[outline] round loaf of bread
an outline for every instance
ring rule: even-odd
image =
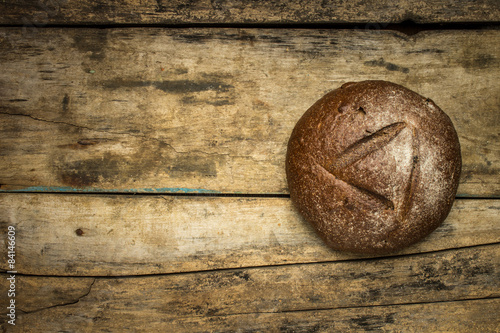
[[[397,84],[384,81],[364,81],[347,83],[323,97],[310,107],[297,123],[289,140],[286,161],[287,180],[292,201],[304,218],[311,223],[323,240],[333,249],[358,253],[379,254],[396,251],[417,242],[429,234],[441,224],[449,213],[457,190],[461,168],[460,147],[457,134],[450,119],[433,101]]]

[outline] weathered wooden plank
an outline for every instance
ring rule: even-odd
[[[351,331],[389,331],[422,332],[497,332],[500,324],[498,314],[500,310],[500,299],[494,299],[403,305],[350,308],[278,313],[264,313],[217,316],[182,317],[163,323],[156,316],[146,317],[142,320],[125,320],[130,329],[136,332],[170,329],[171,332],[308,332]],[[87,321],[83,326],[73,324],[69,318],[65,318],[60,322],[54,322],[50,316],[41,326],[49,330],[56,331],[69,328],[81,332],[90,332],[110,330],[124,330],[119,320],[113,317],[105,324],[94,325]],[[31,323],[31,316],[20,315],[18,332],[39,332]],[[41,320],[37,320],[35,324],[40,325]]]
[[[205,331],[226,332],[303,332],[350,332],[355,331],[364,332],[368,331],[411,332],[496,332],[500,323],[498,316],[500,309],[500,299],[489,300],[482,300],[390,306],[385,306],[303,311],[299,312],[248,314],[198,318],[200,319],[180,318],[172,325],[174,330],[189,332]]]
[[[27,0],[20,2],[5,1],[0,2],[1,24],[23,24],[34,27],[49,24],[160,24],[213,23],[225,24],[232,23],[248,24],[255,23],[335,23],[400,22],[406,20],[412,20],[420,23],[465,22],[495,22],[499,20],[500,8],[498,1],[493,0],[459,1],[434,0],[430,1],[387,0],[323,1],[316,0],[312,1],[295,0],[279,1],[246,1],[224,0],[217,1],[201,0],[188,1],[174,0],[133,0],[106,2],[95,0]],[[378,26],[372,23],[368,28]]]
[[[106,276],[167,273],[282,264],[344,260],[363,257],[329,250],[324,244],[294,210],[289,199],[281,198],[251,198],[124,196],[108,196],[45,194],[1,194],[0,199],[0,234],[6,235],[8,224],[16,227],[17,247],[16,269],[20,273],[41,275]],[[397,254],[418,253],[500,242],[500,226],[498,222],[499,200],[457,200],[450,215],[443,225],[423,241]],[[6,248],[0,248],[0,268],[7,270],[7,257]]]
[[[40,331],[76,330],[82,332],[101,330],[117,331],[124,327],[133,329],[179,331],[226,331],[239,329],[289,328],[296,329],[319,325],[338,325],[356,328],[396,327],[400,329],[411,324],[432,331],[433,327],[456,328],[463,322],[463,328],[473,327],[494,330],[498,322],[499,299],[477,300],[484,298],[498,298],[500,294],[499,274],[500,264],[500,244],[420,255],[372,260],[358,260],[335,263],[314,264],[142,277],[81,279],[77,278],[51,278],[18,276],[19,283],[25,279],[31,281],[24,284],[31,289],[17,299],[19,314],[16,328],[33,329]],[[55,295],[66,290],[66,285],[75,279],[81,286],[81,292],[65,305],[54,306]],[[1,278],[0,284],[5,285],[6,278]],[[414,304],[440,302],[436,304]],[[74,290],[74,282],[69,289]]]
[[[463,170],[459,196],[500,196],[499,172],[500,158],[500,88],[497,83],[500,75],[500,30],[426,32],[410,37],[397,32],[334,30],[186,29],[44,29],[26,38],[20,29],[4,29],[0,52],[0,190],[57,191],[186,192],[287,193],[284,165],[286,143],[293,127],[305,110],[326,92],[348,81],[383,79],[402,84],[432,99],[449,114],[458,131],[463,151]]]

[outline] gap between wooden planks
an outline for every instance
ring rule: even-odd
[[[68,329],[87,331],[130,327],[179,331],[207,329],[270,328],[283,325],[293,328],[323,325],[330,327],[337,325],[376,325],[401,328],[410,323],[412,327],[421,327],[420,318],[432,318],[433,323],[425,329],[458,327],[457,322],[466,322],[465,327],[481,328],[493,332],[499,321],[498,317],[500,290],[498,282],[500,243],[496,244],[410,256],[331,263],[311,264],[168,275],[112,278],[38,277],[18,276],[18,286],[23,292],[18,299],[18,328],[35,328],[45,331]],[[6,289],[7,279],[1,278],[2,289]],[[462,314],[459,319],[451,314]]]
[[[297,263],[333,261],[366,258],[370,257],[332,251],[326,247],[308,224],[299,217],[288,198],[244,198],[222,197],[142,196],[40,194],[0,194],[0,209],[3,213],[0,225],[0,234],[7,234],[8,225],[15,226],[17,247],[16,268],[19,273],[40,275],[97,276],[110,276],[156,274]],[[461,200],[456,201],[450,214],[445,223],[423,241],[397,254],[421,253],[500,242],[500,226],[498,222],[499,200]],[[6,259],[0,262],[0,268],[8,271]],[[0,258],[6,258],[6,248],[0,248]]]
[[[40,29],[34,34],[23,34],[22,28],[1,28],[0,61],[0,191],[112,192],[287,193],[284,164],[287,141],[294,125],[307,108],[326,92],[348,81],[382,79],[399,83],[432,99],[450,116],[457,129],[462,147],[463,167],[459,196],[496,197],[500,195],[499,173],[500,145],[498,126],[500,119],[499,57],[500,33],[499,29],[438,31],[420,33],[411,37],[391,31],[270,29],[162,29],[158,28],[104,29]]]
[[[223,0],[218,1],[200,0],[189,1],[175,0],[129,0],[117,2],[104,2],[93,0],[65,0],[43,1],[30,0],[20,3],[0,2],[0,24],[23,24],[32,29],[49,24],[174,24],[213,23],[217,24],[294,23],[373,23],[364,25],[368,29],[375,29],[385,22],[400,22],[408,19],[419,23],[468,22],[497,22],[500,14],[500,4],[494,0],[478,0],[474,1],[456,0],[452,2],[444,0],[423,1],[395,0],[311,1],[290,0],[282,1],[245,1]]]

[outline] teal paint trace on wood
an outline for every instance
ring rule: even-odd
[[[150,188],[128,189],[112,189],[90,188],[79,188],[55,186],[34,186],[21,189],[11,190],[0,189],[0,193],[13,193],[36,192],[45,192],[76,193],[156,193],[160,194],[162,193],[209,194],[220,194],[224,193],[239,194],[243,195],[248,193],[239,191],[235,192],[223,192],[215,190],[192,188]],[[466,194],[457,194],[455,198],[480,198],[483,196]],[[258,193],[256,194],[276,195],[280,196],[289,193],[275,192],[267,192],[265,193]],[[493,196],[489,199],[500,198],[497,196]]]
[[[214,190],[191,188],[150,188],[128,189],[112,189],[90,188],[57,187],[45,186],[33,186],[22,189],[12,190],[0,190],[0,192],[6,193],[27,192],[52,192],[75,193],[221,193],[221,192]]]

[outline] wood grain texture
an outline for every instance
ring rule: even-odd
[[[500,196],[499,176],[500,148],[498,125],[500,121],[499,60],[500,30],[424,32],[411,37],[400,33],[383,31],[319,30],[201,29],[39,29],[35,34],[23,34],[22,29],[2,28],[0,57],[0,190],[65,191],[287,193],[284,165],[287,140],[295,123],[310,105],[325,93],[348,81],[383,79],[398,83],[433,99],[451,118],[457,129],[462,146],[463,168],[459,196]]]
[[[33,316],[21,316],[18,332],[38,332],[34,325],[40,325],[49,330],[75,329],[81,332],[91,332],[111,330],[142,332],[149,332],[153,329],[161,330],[168,329],[172,332],[293,332],[300,333],[341,331],[345,332],[356,331],[364,332],[381,331],[430,332],[465,332],[498,332],[497,328],[500,323],[497,315],[500,310],[500,299],[496,299],[388,306],[362,307],[277,313],[264,313],[215,316],[181,317],[175,320],[168,320],[162,323],[156,316],[151,320],[135,318],[126,320],[126,324],[130,325],[126,330],[107,316],[102,320],[109,320],[106,324],[94,324],[89,321],[79,326],[71,323],[68,319],[64,319],[60,322],[46,321],[42,324],[38,314],[35,324],[31,324]],[[124,316],[117,316],[122,321]]]
[[[406,325],[419,328],[424,326],[429,332],[438,327],[444,330],[474,328],[489,332],[497,329],[500,291],[498,280],[500,272],[500,244],[420,255],[371,260],[299,265],[142,277],[84,279],[72,278],[18,277],[19,283],[25,279],[31,281],[24,284],[39,292],[27,291],[29,297],[20,296],[18,300],[19,314],[16,328],[24,332],[35,328],[39,331],[55,331],[64,330],[84,332],[127,329],[153,331],[158,329],[175,332],[206,331],[210,328],[219,331],[262,329],[279,331],[282,326],[290,330],[324,325],[322,331],[332,326],[359,328],[391,328],[400,329]],[[80,285],[80,293],[65,304],[53,305],[54,290],[75,290],[75,279]],[[6,279],[2,277],[0,284],[4,287]],[[427,317],[433,322],[421,321]]]
[[[88,0],[6,0],[0,3],[0,24],[18,26],[0,29],[0,192],[55,192],[59,194],[0,193],[0,244],[5,244],[7,226],[16,226],[16,327],[6,324],[8,279],[6,245],[0,249],[0,331],[27,332],[165,331],[170,332],[327,332],[331,331],[500,332],[500,227],[498,220],[500,189],[500,30],[494,26],[480,30],[426,31],[410,36],[383,28],[408,19],[418,23],[499,22],[500,2],[493,0],[378,1],[372,0],[341,1],[135,0],[108,1]],[[458,196],[484,199],[458,199],[445,223],[422,242],[385,258],[338,253],[327,248],[290,205],[284,170],[286,145],[293,126],[306,109],[328,91],[346,82],[380,78],[398,83],[434,100],[451,118],[459,134],[464,165]],[[208,25],[243,27],[320,23],[324,28],[346,23],[352,30],[281,29],[227,28],[171,28]],[[175,196],[160,193],[268,193],[275,197]],[[158,194],[154,195],[112,195],[116,192]],[[106,27],[91,29],[82,25]]]
[[[383,23],[388,22],[395,23],[410,20],[421,23],[464,22],[494,22],[499,20],[500,6],[496,0],[456,1],[437,0],[429,1],[388,0],[322,1],[287,0],[282,1],[196,0],[187,1],[175,0],[134,0],[116,1],[86,0],[82,1],[72,0],[33,0],[17,1],[7,0],[0,3],[0,10],[3,14],[0,19],[0,24],[22,24],[33,27],[49,24],[186,24],[198,23],[237,24],[268,23],[361,23],[374,22]],[[375,28],[377,24],[372,24],[366,28]]]
[[[70,276],[111,276],[168,273],[313,262],[350,260],[370,257],[331,251],[316,235],[311,227],[299,217],[288,198],[254,198],[117,196],[38,194],[0,194],[0,209],[3,213],[0,222],[0,234],[6,235],[7,225],[16,226],[17,248],[16,270],[23,274]],[[423,241],[395,255],[427,252],[500,242],[500,226],[498,222],[499,200],[457,200],[448,218],[443,225]],[[0,269],[7,270],[7,257],[6,248],[0,248]]]

